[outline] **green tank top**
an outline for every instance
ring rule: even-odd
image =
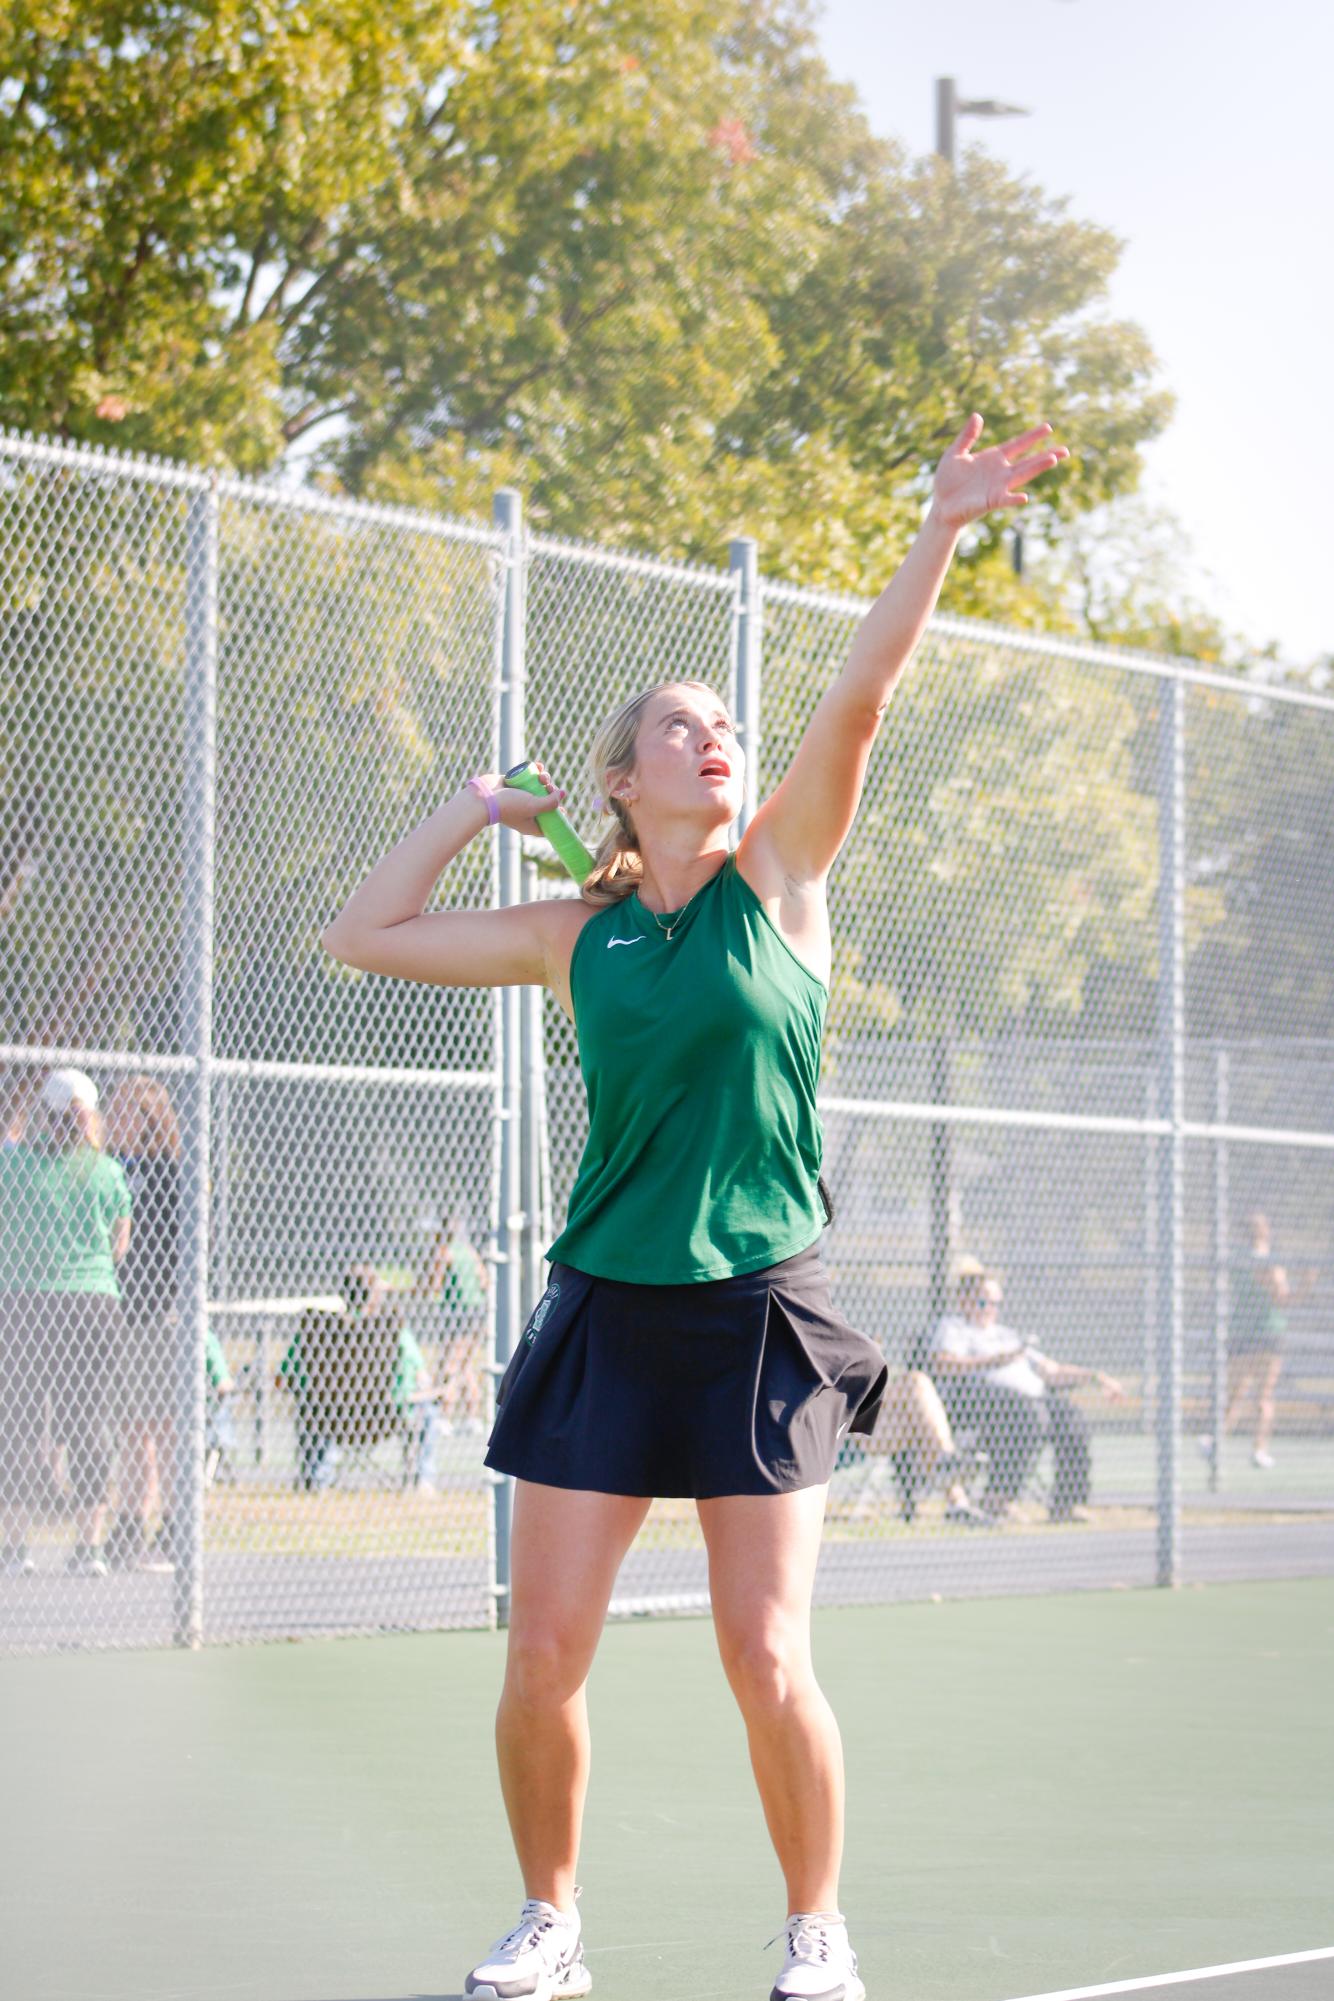
[[[589,1116],[589,1132],[562,1229],[545,1256],[596,1276],[633,1283],[670,1284],[719,1279],[767,1267],[810,1246],[827,1221],[819,1186],[824,1140],[815,1104],[828,989],[792,951],[730,856],[693,898],[671,940],[636,892],[587,920],[575,942],[570,971],[571,995]]]
[[[1233,1266],[1231,1290],[1231,1332],[1235,1338],[1253,1340],[1283,1336],[1287,1330],[1287,1316],[1261,1282],[1260,1273],[1268,1270],[1275,1261],[1271,1255],[1252,1252],[1248,1258]]]

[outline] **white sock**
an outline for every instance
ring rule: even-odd
[[[538,1899],[532,1900],[540,1903],[553,1912],[559,1922],[575,1929],[579,1929],[580,1917],[576,1908],[567,1912],[547,1900]]]

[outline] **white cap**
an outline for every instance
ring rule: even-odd
[[[51,1072],[45,1081],[41,1094],[41,1102],[51,1110],[61,1114],[76,1102],[89,1109],[95,1108],[98,1102],[98,1090],[92,1078],[77,1068],[61,1068]]]

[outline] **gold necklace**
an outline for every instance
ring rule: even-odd
[[[682,906],[668,927],[664,931],[659,920],[660,914],[649,910],[647,914],[651,916],[660,934],[670,941],[683,916],[702,889],[707,886],[707,882],[716,879],[712,877],[705,882],[701,884],[687,901],[686,905]]]

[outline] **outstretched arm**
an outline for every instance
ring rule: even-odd
[[[845,841],[860,800],[869,754],[894,688],[918,644],[935,606],[963,527],[997,507],[1022,508],[1028,499],[1018,488],[1069,455],[1064,446],[1051,446],[1024,456],[1052,430],[1047,422],[973,456],[971,449],[983,430],[983,418],[974,412],[937,467],[929,513],[899,569],[862,620],[843,670],[819,700],[786,776],[756,814],[752,825],[791,878],[804,882],[825,875]]]
[[[1028,1357],[1044,1380],[1054,1387],[1092,1385],[1102,1389],[1114,1403],[1127,1401],[1124,1389],[1117,1379],[1096,1368],[1075,1364],[1060,1363],[1030,1347],[1026,1352]]]

